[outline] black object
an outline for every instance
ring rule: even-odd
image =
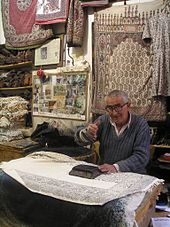
[[[98,167],[94,166],[79,164],[81,165],[78,165],[72,168],[72,169],[69,173],[69,175],[77,176],[90,179],[93,179],[102,174],[102,173],[99,169]]]
[[[72,136],[65,136],[67,135],[60,136],[60,134],[57,128],[52,127],[48,122],[44,122],[41,124],[37,124],[37,126],[33,133],[32,132],[31,139],[34,141],[39,142],[39,144],[43,147],[58,147],[67,146],[72,147],[76,147],[79,145],[74,141],[74,137]]]

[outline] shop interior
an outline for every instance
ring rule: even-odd
[[[48,1],[38,0],[18,1],[0,0],[0,227],[28,227],[49,227],[53,226],[62,227],[112,227],[130,226],[147,227],[170,226],[170,97],[170,0],[64,0]],[[129,172],[118,173],[96,178],[96,181],[85,180],[68,178],[64,175],[68,168],[77,164],[98,165],[100,144],[97,140],[92,145],[82,146],[78,145],[75,140],[75,134],[79,127],[85,127],[105,113],[105,96],[114,89],[127,92],[131,101],[131,112],[141,116],[147,121],[150,129],[150,160],[147,166],[147,175],[142,175]]]

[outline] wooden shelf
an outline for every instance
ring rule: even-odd
[[[1,91],[5,91],[6,89],[6,91],[13,90],[17,90],[28,89],[32,89],[32,86],[24,86],[26,87],[22,87],[8,88],[0,88]]]
[[[158,148],[169,148],[170,150],[170,145],[150,145],[151,147]]]
[[[11,69],[20,68],[26,66],[32,66],[32,61],[26,61],[28,62],[23,62],[15,64],[1,65],[0,66],[0,70],[3,69],[8,69],[6,70]]]

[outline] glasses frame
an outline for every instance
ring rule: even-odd
[[[128,102],[125,103],[121,105],[117,104],[118,105],[107,105],[105,108],[106,111],[109,112],[113,112],[113,110],[117,112],[121,112],[124,106],[128,104]]]

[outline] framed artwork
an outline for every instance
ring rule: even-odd
[[[58,66],[62,66],[62,62],[63,48],[63,36],[61,36],[57,38],[51,40],[47,43],[38,48],[35,49],[34,61],[34,65],[35,67],[42,66],[49,66],[51,67],[53,65]]]
[[[68,119],[83,120],[83,121],[87,119],[87,110],[88,88],[88,71],[65,72],[59,73],[60,74],[54,73],[47,73],[45,70],[46,80],[42,82],[37,75],[37,71],[33,71],[33,116],[41,116],[50,117],[63,118]]]

